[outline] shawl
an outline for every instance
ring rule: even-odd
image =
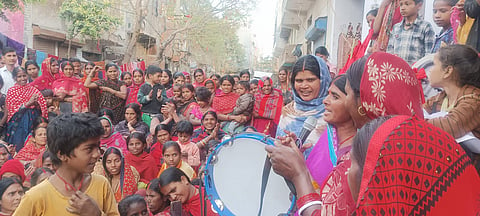
[[[54,94],[57,95],[64,93],[68,96],[72,96],[72,112],[88,112],[88,102],[87,91],[83,83],[80,79],[73,76],[71,77],[67,77],[62,73],[60,78],[54,81],[52,86]]]
[[[155,144],[151,146],[150,150],[150,154],[154,159],[157,166],[159,167],[161,166],[161,162],[163,158],[163,144],[159,142],[156,142]]]
[[[140,88],[144,83],[144,82],[138,85],[134,83],[129,87],[128,86],[128,90],[129,94],[127,96],[126,103],[127,105],[131,103],[136,103],[140,105],[141,105],[138,101],[137,99]]]
[[[15,155],[15,159],[21,160],[24,161],[31,161],[36,159],[45,151],[46,147],[47,146],[36,147],[34,143],[30,142],[27,142],[24,147]]]
[[[124,120],[120,122],[115,126],[115,133],[118,133],[125,137],[128,137],[130,134],[129,127],[128,129],[128,124],[126,120]],[[135,130],[136,131],[143,133],[146,137],[148,135],[150,131],[149,131],[150,129],[148,125],[140,119],[133,127]]]
[[[271,93],[267,95],[262,93],[255,95],[255,103],[254,110],[260,117],[269,119],[274,120],[275,124],[279,124],[278,123],[280,119],[283,103],[283,99],[282,92],[277,89],[272,89]],[[263,84],[266,80],[270,80],[270,84],[273,81],[268,77],[263,77],[262,80],[261,85],[259,81],[260,88],[263,88]]]
[[[33,81],[30,85],[36,88],[41,91],[41,90],[48,89],[52,89],[52,85],[55,80],[59,78],[60,78],[60,74],[52,74],[51,71],[51,62],[53,58],[49,57],[43,61],[41,67],[42,75]]]
[[[175,167],[183,171],[187,176],[191,180],[195,179],[197,176],[197,175],[194,169],[187,163],[181,160],[180,160],[179,164]],[[157,178],[159,178],[161,174],[165,170],[169,168],[167,164],[165,163],[163,163],[158,173]]]
[[[394,0],[390,5],[385,8],[385,13],[383,16],[382,24],[377,36],[375,39],[375,43],[373,47],[374,51],[380,51],[385,52],[387,48],[389,39],[393,26],[401,21],[402,21],[403,18],[400,13],[399,0]]]
[[[138,189],[139,174],[138,173],[133,166],[130,165],[126,162],[125,161],[122,168],[122,172],[120,174],[120,183],[118,187],[119,188],[112,188],[114,191],[114,195],[117,202],[117,203],[121,201],[124,198],[130,195],[133,195]]]
[[[294,101],[283,108],[278,127],[276,137],[284,136],[285,134],[284,130],[290,131],[296,134],[299,134],[306,119],[310,116],[312,116],[318,119],[317,124],[317,129],[321,126],[326,124],[323,120],[323,113],[325,109],[323,101],[328,95],[328,89],[332,80],[327,66],[324,60],[314,55],[319,65],[320,71],[313,72],[318,74],[320,78],[320,89],[318,97],[310,101],[303,101],[298,95],[294,87],[294,83],[291,83],[293,92]],[[323,131],[316,130],[311,132],[306,141],[306,143],[316,143],[320,135]]]
[[[239,97],[239,95],[233,92],[227,93],[222,92],[219,94],[215,95],[214,99],[213,97],[212,108],[217,111],[217,114],[228,114],[232,112],[236,105],[236,102]]]
[[[357,215],[378,214],[433,215],[478,215],[480,203],[478,199],[480,195],[480,188],[474,185],[480,185],[480,178],[471,161],[460,145],[456,143],[452,136],[438,128],[426,122],[415,117],[403,116],[398,116],[390,119],[380,126],[373,135],[369,143],[362,176],[356,210]]]
[[[120,149],[123,153],[126,153],[128,151],[127,146],[127,144],[121,133],[114,132],[114,128],[112,122],[111,124],[111,120],[106,117],[101,117],[101,119],[105,119],[109,122],[111,130],[111,133],[109,137],[100,139],[100,147],[106,149],[111,147],[115,147]]]
[[[149,154],[145,152],[144,152],[139,156],[135,156],[129,152],[128,152],[125,157],[127,162],[137,169],[136,170],[140,173],[140,182],[147,184],[153,179],[156,177],[156,173],[158,173],[158,167],[156,166],[151,166],[155,164],[156,164],[153,157]]]
[[[415,115],[423,119],[422,101],[423,95],[421,83],[419,84],[415,73],[408,63],[399,57],[394,55],[382,52],[375,52],[368,59],[362,77],[360,88],[360,96],[362,104],[367,116],[372,119],[382,116],[391,115]]]
[[[40,107],[41,112],[43,117],[48,118],[48,114],[47,105],[46,101],[40,91],[36,88],[28,85],[22,86],[16,84],[8,90],[7,94],[6,101],[8,112],[8,117],[7,121],[10,121],[14,114],[19,111],[22,106],[29,101],[32,96],[36,94],[38,97],[37,102]],[[36,106],[26,107],[29,108],[33,108]]]

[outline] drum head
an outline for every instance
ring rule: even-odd
[[[266,143],[262,141],[263,137],[257,133],[239,134],[231,140],[227,140],[218,146],[214,153],[210,157],[207,163],[206,188],[211,202],[220,215],[245,215],[247,216],[258,215],[260,204],[262,178],[266,156],[265,145],[273,145],[273,140],[269,139]],[[289,198],[290,192],[285,182],[284,178],[276,174],[271,168],[265,192],[262,213],[261,215],[278,215],[282,213],[287,213],[293,204]]]

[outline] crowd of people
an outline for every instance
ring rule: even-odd
[[[443,30],[436,36],[430,23],[420,19],[418,14],[423,0],[383,0],[379,9],[368,12],[367,17],[375,36],[368,53],[351,64],[345,74],[339,74],[335,66],[328,61],[329,53],[325,47],[319,47],[314,54],[300,57],[291,68],[281,67],[275,77],[254,78],[248,69],[229,75],[208,74],[202,69],[175,73],[151,64],[144,70],[121,71],[118,65],[110,63],[103,68],[91,62],[82,63],[77,59],[57,59],[50,56],[39,65],[32,60],[17,66],[17,54],[14,49],[4,47],[0,72],[0,94],[2,140],[0,144],[0,215],[175,215],[174,203],[181,202],[180,214],[197,216],[217,214],[202,188],[206,159],[226,136],[246,132],[256,132],[275,138],[275,145],[264,147],[274,171],[293,183],[296,189],[296,214],[301,215],[393,215],[397,214],[444,215],[477,215],[480,211],[480,175],[479,141],[480,137],[480,74],[479,37],[476,33],[480,4],[479,0],[434,0],[434,20]],[[299,149],[297,136],[309,116],[317,119],[315,127]],[[434,55],[432,69],[426,72],[411,66],[429,53]],[[424,88],[434,89],[438,94],[430,96],[424,94]]]

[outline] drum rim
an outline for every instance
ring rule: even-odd
[[[213,168],[213,164],[212,166],[211,161],[214,155],[216,155],[220,148],[229,142],[235,139],[244,138],[250,138],[261,141],[266,139],[266,142],[262,142],[263,144],[274,146],[274,138],[268,137],[263,134],[256,132],[243,132],[243,133],[235,135],[219,144],[209,156],[206,164],[205,168],[207,172],[204,177],[205,187],[206,193],[208,198],[209,198],[213,208],[220,214],[218,215],[225,215],[232,216],[236,215],[229,210],[227,206],[223,206],[223,210],[220,209],[215,202],[215,200],[221,200],[215,186],[212,174]],[[295,201],[296,197],[292,197],[294,201],[292,201],[287,213],[291,213],[295,206]],[[208,177],[211,176],[211,178]]]

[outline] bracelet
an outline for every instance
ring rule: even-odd
[[[318,200],[316,201],[312,201],[304,205],[299,209],[298,214],[298,215],[302,215],[303,211],[308,208],[314,205],[322,205],[324,204],[320,201]]]
[[[301,208],[303,206],[307,203],[314,201],[317,201],[321,199],[320,195],[316,193],[310,193],[308,194],[303,196],[297,199],[297,208]]]

